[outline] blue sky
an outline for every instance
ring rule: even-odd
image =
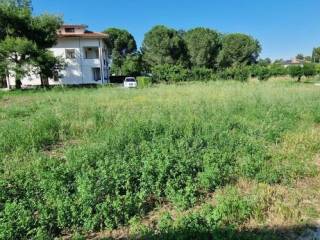
[[[299,53],[310,55],[314,46],[320,46],[320,19],[319,14],[320,0],[33,0],[33,6],[35,14],[46,12],[62,14],[66,23],[80,23],[87,24],[91,30],[101,31],[109,27],[117,27],[126,29],[134,35],[139,46],[141,45],[145,33],[155,25],[162,24],[178,29],[188,29],[199,26],[212,28],[224,33],[239,32],[252,35],[260,41],[263,48],[261,57],[282,58],[288,59]]]

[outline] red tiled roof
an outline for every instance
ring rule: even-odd
[[[70,38],[74,37],[87,38],[107,38],[107,35],[102,33],[94,32],[87,32],[87,31],[84,33],[59,33],[58,36],[60,38]]]
[[[64,24],[63,23],[62,28],[87,28],[88,26],[84,24]]]

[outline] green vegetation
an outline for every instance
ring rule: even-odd
[[[247,229],[264,226],[271,222],[282,224],[300,224],[319,217],[318,204],[303,205],[306,201],[296,200],[295,183],[307,179],[311,182],[317,179],[316,155],[320,152],[320,136],[318,132],[320,121],[319,88],[287,81],[246,83],[217,81],[205,83],[190,83],[186,85],[159,85],[155,87],[128,91],[120,88],[70,89],[59,88],[48,91],[35,91],[0,93],[0,239],[49,239],[67,234],[74,234],[80,239],[80,235],[92,231],[96,232],[129,226],[131,235],[148,239],[202,239],[214,235],[219,239],[262,238],[266,232],[251,232]],[[157,211],[162,211],[151,224],[145,222],[145,217]],[[307,192],[304,197],[320,199],[316,190],[312,196]],[[283,191],[292,185],[292,191]],[[312,188],[309,182],[308,189]]]
[[[46,14],[35,16],[32,15],[31,0],[0,0],[0,69],[1,81],[3,75],[8,75],[9,72],[16,78],[16,88],[21,88],[21,79],[32,72],[41,76],[41,81],[42,85],[48,85],[48,78],[52,77],[57,74],[64,66],[64,62],[59,58],[54,57],[52,52],[47,49],[51,47],[57,42],[57,31],[62,24],[62,19],[57,16]]]
[[[112,74],[121,75],[132,75],[131,69],[137,69],[134,71],[142,72],[139,70],[140,66],[136,66],[139,61],[133,61],[136,59],[132,55],[136,54],[137,48],[136,42],[133,36],[126,30],[114,28],[108,28],[103,32],[109,36],[105,41],[106,45],[108,49],[109,56],[113,61],[111,72]]]
[[[137,77],[138,87],[141,88],[150,87],[152,83],[152,78],[150,77]]]
[[[153,27],[147,34],[146,32],[142,47],[143,58],[146,64],[151,68],[158,65],[168,64],[173,65],[179,65],[188,66],[188,55],[186,43],[183,38],[182,34],[177,30],[161,25]]]
[[[193,67],[198,67],[215,68],[217,64],[217,57],[219,53],[221,46],[221,38],[220,34],[213,30],[206,28],[196,28],[190,30],[184,34],[184,39],[186,43],[190,57],[190,61]]]
[[[316,63],[319,63],[320,61],[320,47],[317,47],[313,49],[312,56],[312,61]]]
[[[250,36],[243,34],[229,34],[222,37],[222,48],[219,54],[218,58],[219,66],[221,67],[244,66],[254,64],[256,63],[258,58],[261,51],[261,46],[258,40],[254,39]]]

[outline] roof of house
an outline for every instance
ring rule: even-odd
[[[103,33],[98,32],[94,32],[87,30],[86,31],[87,25],[79,24],[78,25],[74,24],[65,24],[61,27],[64,28],[80,28],[84,29],[84,32],[76,32],[70,33],[68,32],[58,31],[58,37],[61,38],[99,38],[107,38],[107,35]]]
[[[58,33],[58,37],[61,38],[73,38],[75,37],[80,38],[78,37],[85,38],[107,38],[107,35],[102,33],[96,32],[85,31],[84,33]]]
[[[63,26],[61,27],[68,28],[88,28],[88,26],[84,24],[63,24]]]

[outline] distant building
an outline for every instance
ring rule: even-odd
[[[108,36],[102,33],[92,32],[88,30],[86,25],[63,25],[58,32],[58,39],[57,44],[50,49],[55,56],[64,58],[67,65],[65,69],[61,71],[61,73],[53,79],[48,79],[49,85],[70,85],[93,84],[106,84],[109,80],[109,61],[107,52],[108,50],[103,40]],[[31,73],[22,80],[22,86],[34,86],[41,85],[41,77]],[[9,80],[10,86],[15,86],[15,78],[10,75]]]
[[[301,65],[305,62],[302,60],[300,60],[296,58],[292,58],[291,60],[287,60],[283,61],[283,63],[284,67],[288,67],[294,65]]]

